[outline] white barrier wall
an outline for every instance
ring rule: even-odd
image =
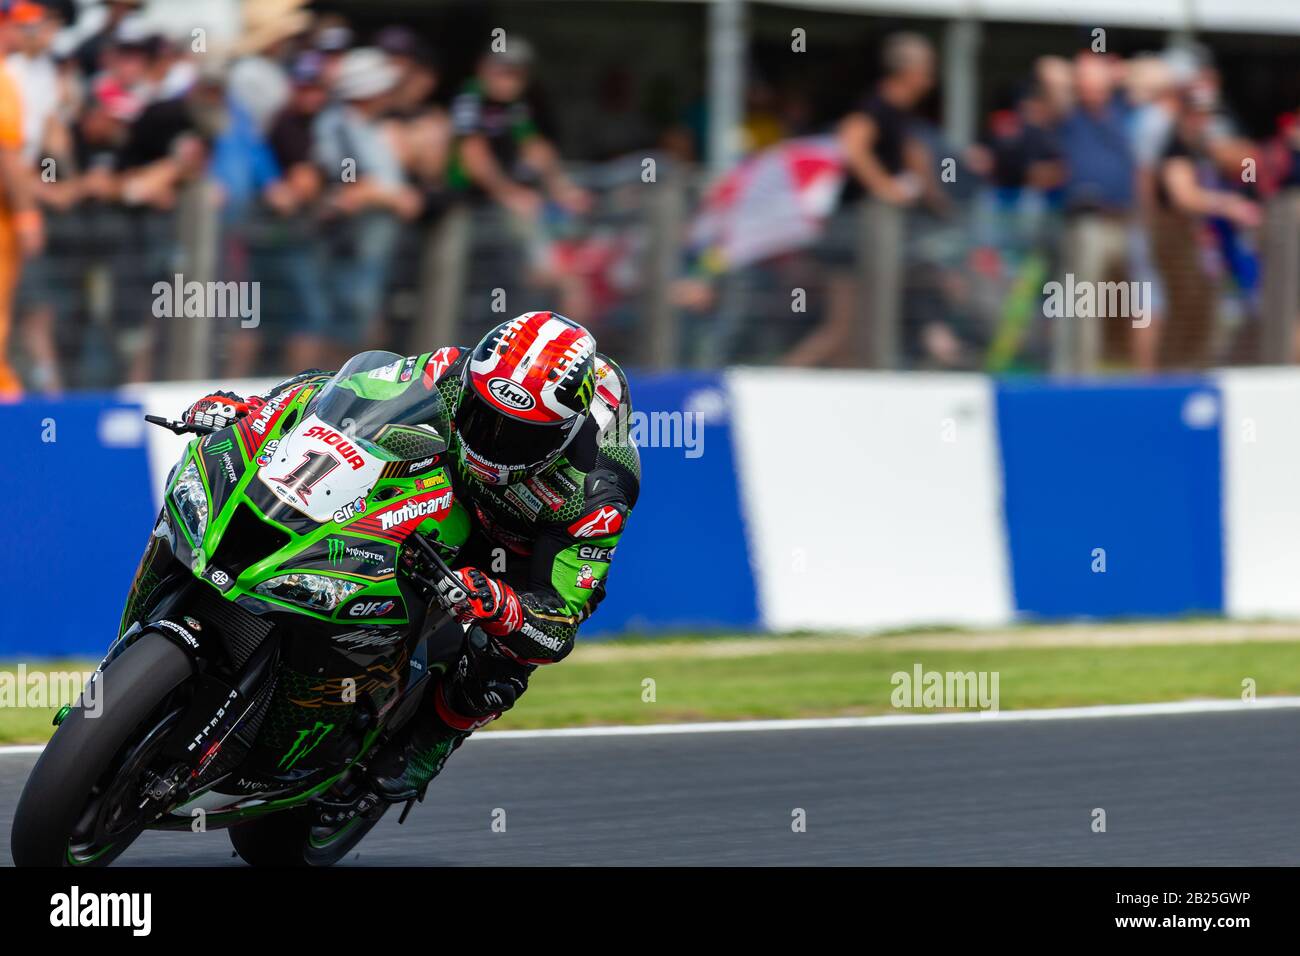
[[[1291,369],[1242,369],[1222,371],[1215,375],[1223,395],[1224,416],[1222,434],[1224,521],[1225,613],[1231,617],[1300,617],[1300,371]]]
[[[741,487],[762,616],[768,629],[861,629],[936,623],[983,625],[1006,623],[1012,616],[993,387],[989,378],[973,375],[898,373],[867,374],[739,369],[729,373]]]

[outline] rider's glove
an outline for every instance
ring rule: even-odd
[[[512,707],[526,689],[532,667],[515,662],[501,655],[493,640],[472,630],[467,647],[453,671],[442,681],[440,689],[439,712],[445,722],[459,729],[471,729],[493,719]]]
[[[515,591],[507,584],[486,575],[481,571],[472,567],[454,571],[455,580],[441,580],[438,585],[438,593],[441,604],[462,624],[476,624],[486,633],[498,637],[513,633],[523,625],[522,607]]]
[[[217,391],[201,398],[188,407],[181,418],[187,424],[219,430],[230,425],[241,417],[257,409],[263,402],[258,398],[246,400],[231,391]]]

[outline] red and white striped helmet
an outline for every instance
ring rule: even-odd
[[[460,459],[470,474],[487,484],[507,485],[537,474],[555,462],[587,421],[594,390],[595,339],[583,326],[557,313],[542,311],[523,314],[493,329],[477,344],[463,368],[461,396],[455,417]]]

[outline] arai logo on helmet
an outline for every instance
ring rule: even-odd
[[[487,386],[488,390],[500,403],[516,410],[525,411],[534,407],[536,401],[531,394],[514,382],[506,378],[498,377],[490,380]]]

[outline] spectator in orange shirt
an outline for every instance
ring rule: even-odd
[[[8,70],[0,66],[0,398],[16,398],[21,392],[21,382],[8,361],[9,336],[12,325],[14,298],[24,258],[38,253],[44,245],[43,222],[33,198],[29,171],[21,153],[24,141],[21,102],[18,88]],[[27,3],[0,0],[0,57],[10,52],[13,26],[27,14]]]

